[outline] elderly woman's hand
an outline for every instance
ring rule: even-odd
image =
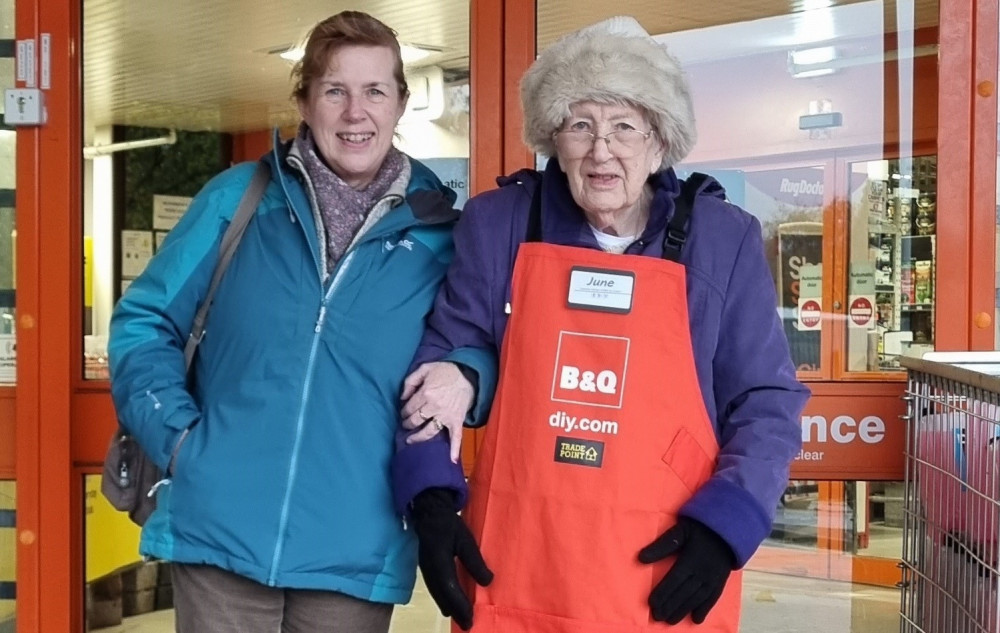
[[[463,424],[467,414],[474,402],[475,392],[473,385],[464,377],[457,365],[451,362],[432,362],[421,365],[405,379],[401,399],[406,402],[401,411],[403,428],[411,430],[420,428],[405,440],[409,444],[429,440],[446,427],[449,436],[451,460],[457,464],[460,454]]]

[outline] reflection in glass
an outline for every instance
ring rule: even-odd
[[[780,547],[803,547],[826,549],[833,553],[899,560],[902,552],[903,504],[903,482],[863,481],[825,482],[793,480],[788,485],[777,509],[772,533],[765,544]],[[821,566],[810,572],[838,575],[835,567]],[[853,572],[849,566],[843,568],[844,579],[850,579]]]

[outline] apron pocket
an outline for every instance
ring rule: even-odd
[[[680,428],[663,457],[663,461],[692,495],[711,477],[715,467],[715,460],[708,455],[702,447],[686,429]]]

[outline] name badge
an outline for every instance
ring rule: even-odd
[[[567,303],[568,307],[625,314],[631,312],[633,291],[635,278],[634,273],[623,271],[616,271],[582,267],[574,267],[571,271]]]

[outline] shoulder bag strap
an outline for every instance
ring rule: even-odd
[[[205,323],[215,292],[256,209],[270,180],[270,169],[267,163],[261,159],[257,164],[252,180],[241,198],[239,205],[222,239],[220,246],[220,254],[207,293],[194,318],[192,329],[184,348],[185,368],[190,369],[197,348],[205,334]]]

